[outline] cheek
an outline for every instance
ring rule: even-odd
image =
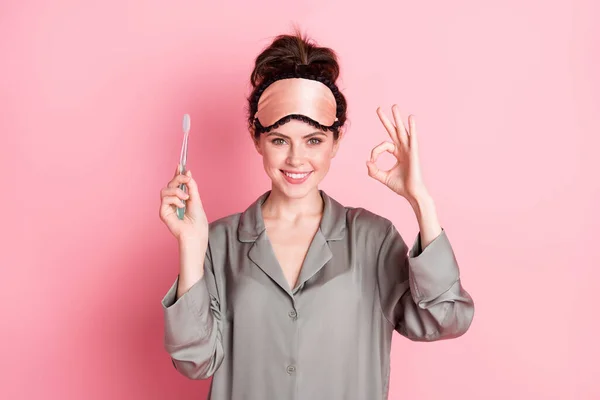
[[[284,152],[278,151],[275,149],[268,147],[263,149],[263,163],[266,167],[279,168],[282,162],[284,162],[286,157]]]
[[[324,169],[328,168],[331,162],[331,157],[332,153],[331,149],[325,149],[321,151],[319,151],[314,153],[312,159],[312,164],[316,167],[321,168],[319,169]]]

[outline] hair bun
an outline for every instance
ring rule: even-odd
[[[282,73],[301,71],[325,78],[333,82],[337,80],[340,70],[336,53],[332,49],[324,47],[320,47],[313,41],[303,36],[300,32],[296,31],[295,35],[280,35],[275,38],[273,42],[258,55],[255,61],[255,66],[250,78],[252,86],[255,87],[265,80]]]

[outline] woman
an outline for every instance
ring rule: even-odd
[[[165,347],[178,371],[192,380],[213,377],[209,399],[254,399],[367,400],[387,398],[390,367],[390,346],[394,330],[413,341],[432,341],[459,337],[469,328],[475,311],[472,298],[461,286],[458,266],[445,231],[439,226],[433,202],[421,179],[415,121],[411,116],[406,130],[397,108],[393,107],[394,124],[378,108],[377,113],[392,140],[375,147],[367,164],[368,174],[408,201],[414,209],[420,230],[410,250],[390,220],[362,208],[344,207],[318,187],[340,145],[346,114],[346,100],[334,84],[340,71],[334,51],[320,47],[297,35],[281,35],[257,57],[251,80],[254,89],[248,100],[250,133],[273,186],[243,212],[208,223],[192,173],[177,174],[161,192],[160,217],[180,243],[180,273],[162,301],[165,321]],[[391,152],[399,161],[390,171],[379,170],[375,163],[383,151]],[[186,216],[179,221],[175,209],[187,201]],[[188,185],[189,196],[177,188],[182,182]]]

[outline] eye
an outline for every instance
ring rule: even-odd
[[[285,143],[286,142],[282,139],[280,138],[276,138],[271,141],[271,142],[276,145],[281,145]]]
[[[310,140],[309,138],[309,143],[312,144],[316,145],[321,143],[322,141],[321,139],[317,138],[311,138]]]

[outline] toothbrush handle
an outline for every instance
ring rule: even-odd
[[[178,207],[177,210],[178,219],[183,220],[186,208],[185,206],[186,202],[185,200],[182,200],[184,204],[184,207],[182,208]],[[179,189],[183,190],[186,194],[187,192],[187,186],[183,183],[179,185]],[[183,168],[181,168],[181,173],[183,174],[185,173],[185,169]]]

